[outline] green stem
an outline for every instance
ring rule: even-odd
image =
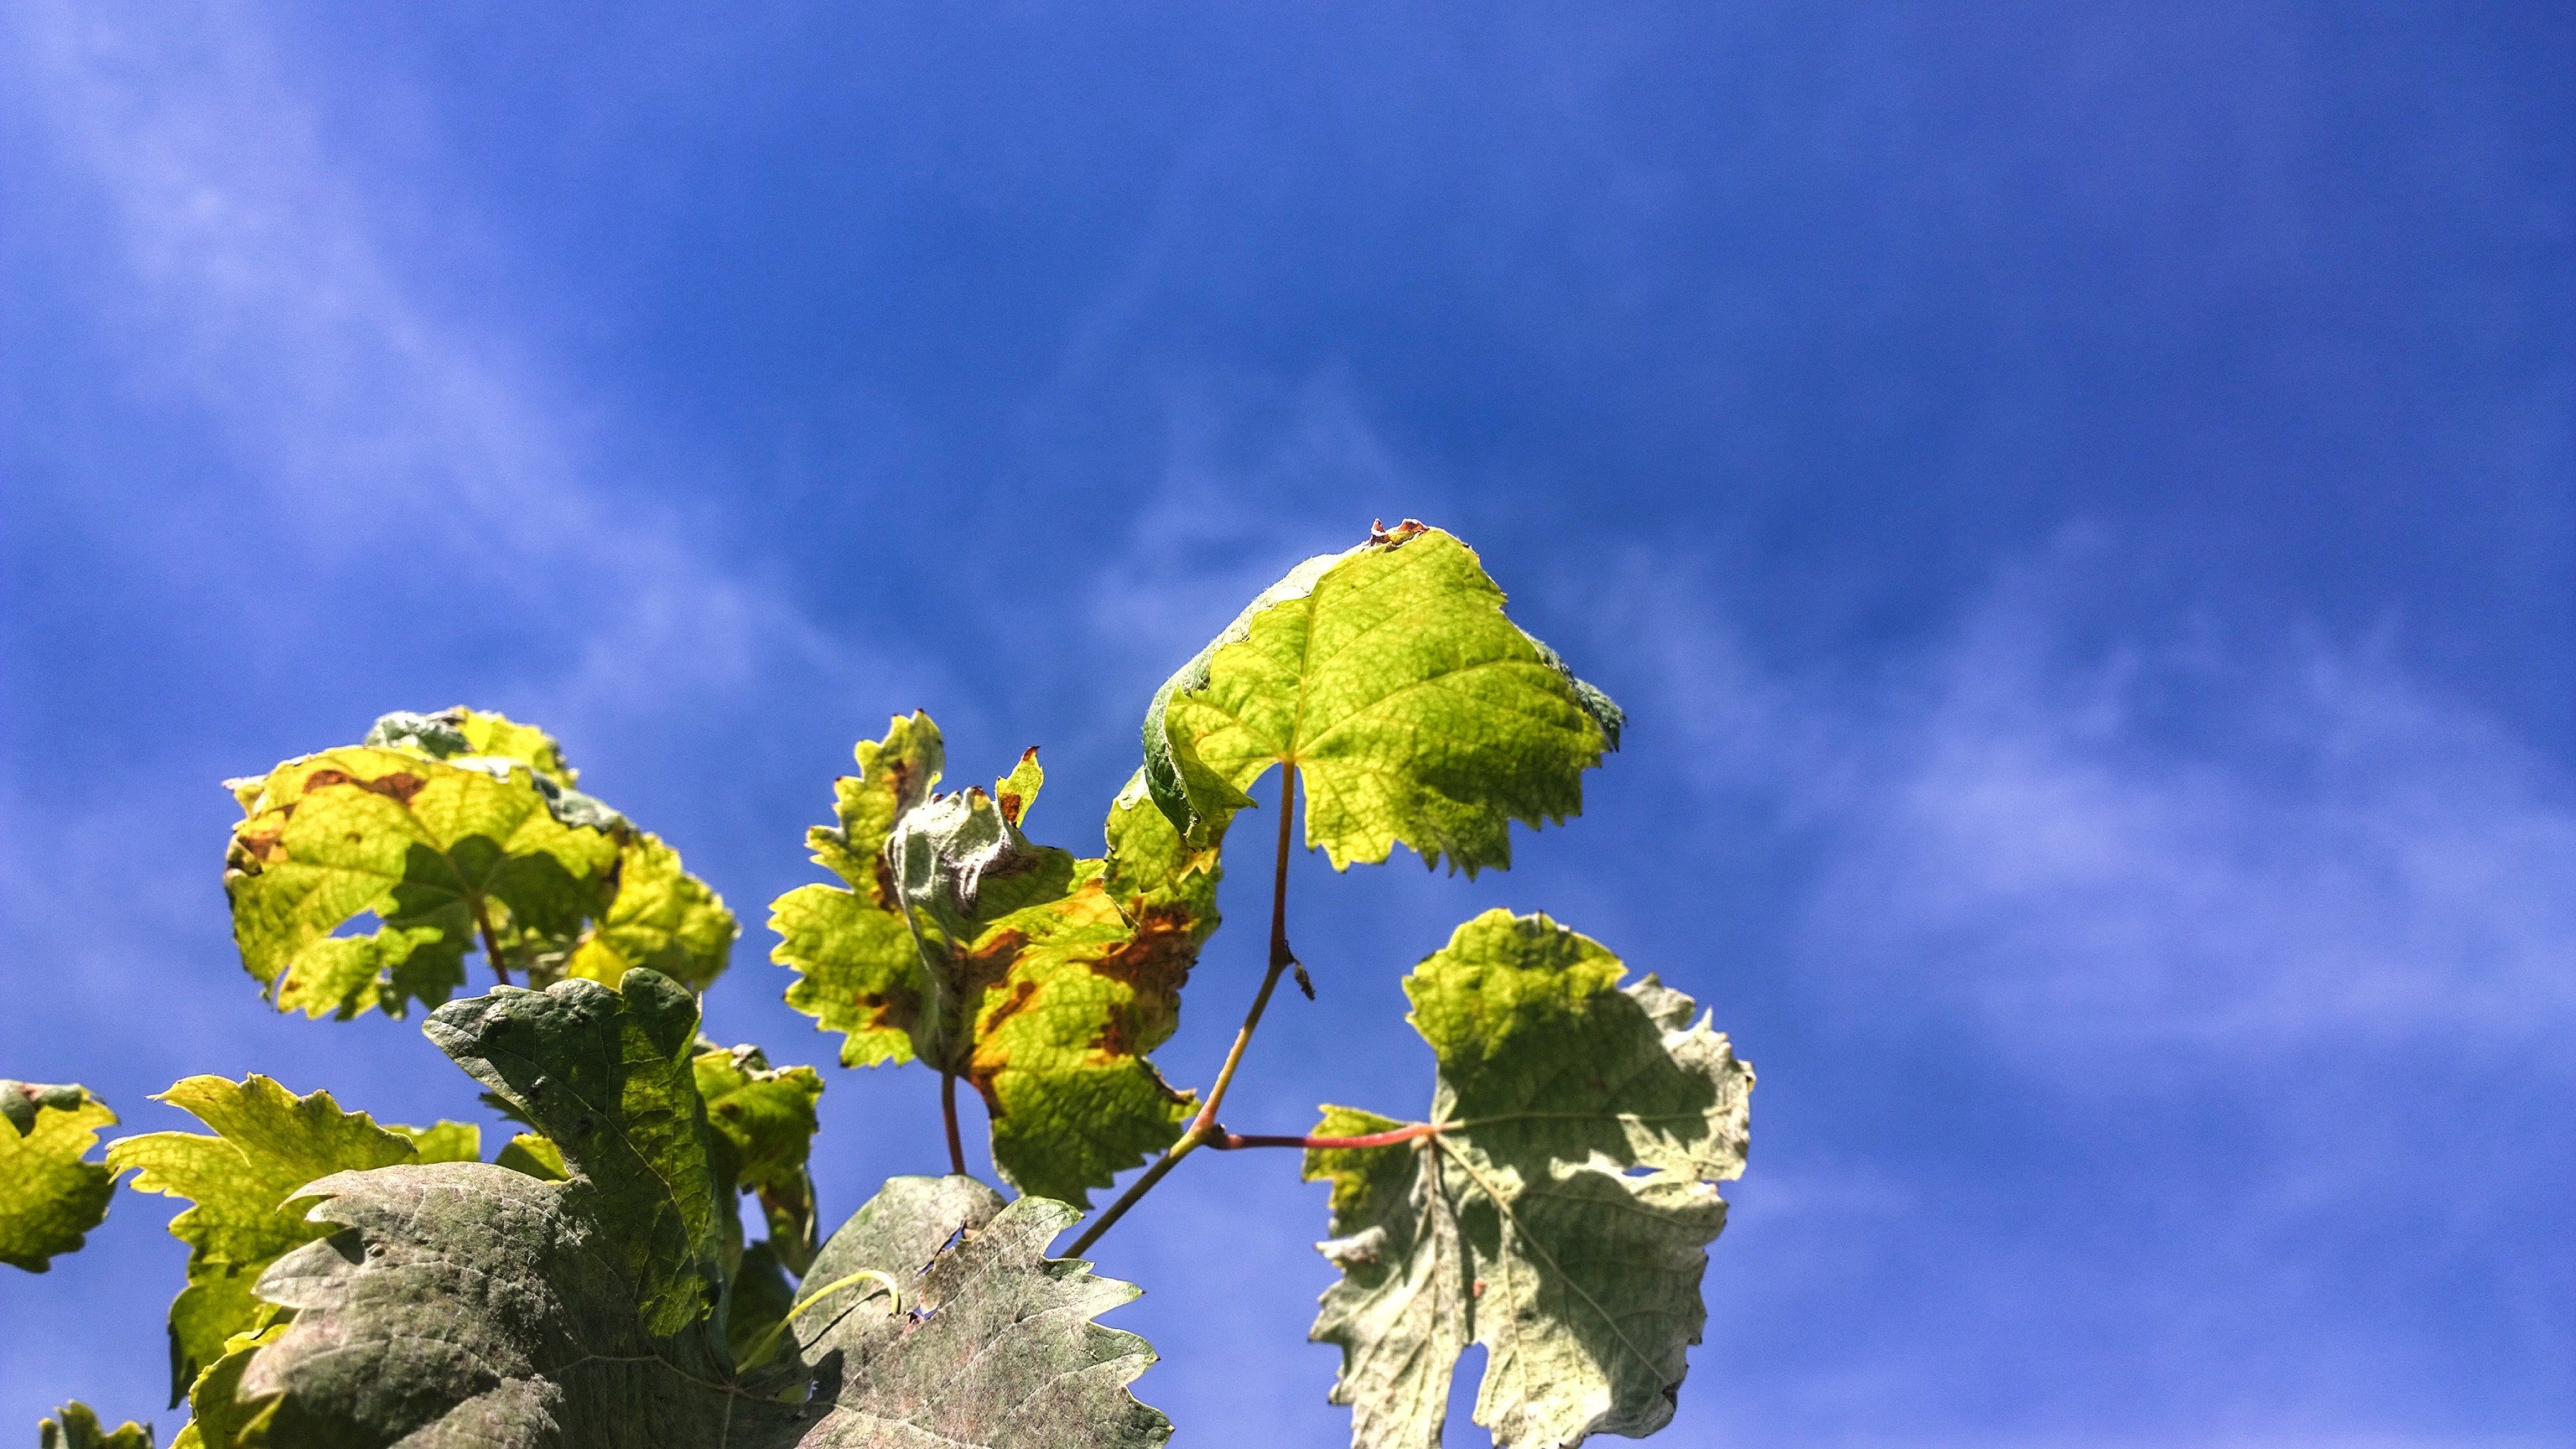
[[[1269,963],[1261,985],[1199,1112],[1177,1141],[1081,1233],[1069,1247],[1066,1256],[1077,1257],[1084,1253],[1187,1155],[1224,1135],[1217,1124],[1217,1113],[1284,973],[1297,963],[1288,942],[1285,913],[1298,771],[1293,762],[1283,762],[1277,854],[1275,868]]]

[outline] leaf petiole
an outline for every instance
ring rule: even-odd
[[[1081,1233],[1067,1250],[1067,1256],[1082,1255],[1187,1155],[1202,1145],[1213,1145],[1225,1135],[1217,1124],[1217,1113],[1284,973],[1296,966],[1302,981],[1304,973],[1288,943],[1285,910],[1298,774],[1294,761],[1284,761],[1268,968],[1261,985],[1199,1112],[1178,1140]]]
[[[1314,1150],[1353,1150],[1392,1146],[1438,1136],[1442,1130],[1438,1123],[1416,1123],[1383,1132],[1358,1136],[1328,1137],[1290,1135],[1222,1133],[1207,1140],[1204,1145],[1218,1151],[1281,1147]]]

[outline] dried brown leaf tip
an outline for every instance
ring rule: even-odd
[[[1391,548],[1399,546],[1427,531],[1428,526],[1416,519],[1406,518],[1390,531],[1381,520],[1373,520],[1368,546],[1378,548]]]

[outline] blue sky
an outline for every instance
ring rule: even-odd
[[[800,847],[856,737],[919,705],[941,719],[962,779],[1046,747],[1039,836],[1078,846],[1133,759],[1146,694],[1262,584],[1383,517],[1434,520],[1476,543],[1527,623],[1627,705],[1634,727],[1572,826],[1525,837],[1508,876],[1298,867],[1294,926],[1324,999],[1282,1002],[1227,1113],[1239,1130],[1296,1130],[1323,1098],[1418,1112],[1429,1063],[1401,1020],[1400,973],[1483,906],[1543,907],[1703,999],[1760,1072],[1752,1165],[1706,1280],[1712,1318],[1666,1444],[1770,1446],[2546,1446],[2576,1435],[2576,12],[2544,5],[1866,3],[1796,11],[1716,3],[1606,7],[615,6],[9,7],[0,34],[0,1074],[92,1083],[140,1130],[181,1124],[146,1097],[183,1074],[261,1069],[396,1120],[472,1113],[470,1085],[403,1023],[312,1024],[267,1013],[231,953],[218,885],[229,776],[356,735],[377,712],[471,701],[548,724],[598,791],[676,843],[754,924],[708,1006],[716,1033],[822,1060],[756,925],[767,899],[815,876]],[[1195,1160],[1101,1246],[1164,1360],[1138,1384],[1189,1446],[1339,1443],[1329,1350],[1306,1345],[1323,1208],[1283,1153]],[[161,1314],[182,1262],[163,1200],[125,1195],[83,1256],[0,1280],[0,1425],[77,1394],[121,1415],[161,1403]],[[819,1169],[828,1214],[940,1158],[930,1077],[833,1072]],[[1259,968],[1258,931],[1237,926],[1203,962],[1166,1068],[1203,1080]]]

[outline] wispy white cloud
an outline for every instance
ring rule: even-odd
[[[483,618],[510,618],[550,661],[541,701],[558,719],[629,714],[693,692],[733,693],[764,670],[839,681],[911,666],[830,637],[779,595],[728,566],[690,519],[652,496],[661,479],[618,472],[678,447],[639,445],[654,425],[551,364],[535,341],[512,331],[503,306],[468,307],[472,288],[437,284],[422,270],[475,249],[418,245],[472,234],[470,208],[343,161],[282,50],[248,12],[226,8],[180,15],[40,5],[16,8],[7,56],[24,108],[54,147],[57,170],[87,184],[111,216],[114,285],[100,289],[100,322],[125,338],[132,383],[203,419],[239,466],[228,487],[170,498],[125,525],[161,531],[167,546],[133,551],[184,566],[220,542],[264,587],[244,592],[245,626],[289,620],[313,602],[293,590],[346,590],[372,573],[433,570]],[[119,507],[113,480],[66,478],[59,506]],[[292,568],[262,567],[274,549],[292,550]]]
[[[1980,1023],[1996,1049],[2094,1076],[2104,1050],[2191,1047],[2269,1055],[2320,1043],[2463,1037],[2503,1045],[2564,1039],[2576,1011],[2576,778],[2469,703],[2408,676],[2382,641],[2333,642],[2293,626],[2269,636],[2075,630],[2091,610],[2080,581],[2101,562],[2099,541],[2075,540],[2011,576],[1935,645],[1864,679],[1794,680],[1759,666],[1723,619],[1630,611],[1673,694],[1660,712],[1688,721],[1700,791],[1756,799],[1821,842],[1800,945],[1813,978],[1854,1011],[1938,1010]]]

